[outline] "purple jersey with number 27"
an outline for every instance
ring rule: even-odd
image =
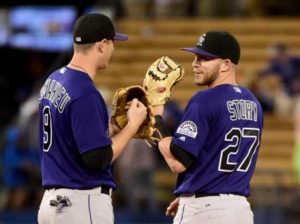
[[[250,194],[249,184],[255,168],[261,138],[263,123],[263,113],[259,103],[249,90],[243,87],[226,84],[205,90],[200,91],[192,97],[186,108],[180,124],[173,138],[173,143],[192,154],[196,159],[194,163],[184,172],[179,174],[175,191],[175,194],[184,194],[200,192],[203,193],[232,193],[247,196]]]
[[[40,93],[40,103],[39,107],[40,113],[40,140],[43,187],[48,188],[56,188],[61,187],[75,189],[89,189],[104,185],[110,187],[115,188],[116,184],[112,176],[112,167],[108,166],[102,171],[92,171],[85,167],[81,161],[81,155],[91,150],[110,145],[112,144],[111,140],[108,135],[108,114],[105,103],[101,95],[94,85],[90,77],[86,74],[80,71],[74,70],[68,67],[63,67],[50,75],[43,86]]]

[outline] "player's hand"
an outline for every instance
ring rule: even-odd
[[[127,112],[127,117],[129,125],[130,124],[138,129],[138,127],[142,124],[146,117],[147,113],[147,108],[144,106],[145,105],[136,99],[136,98],[131,101],[130,106]]]
[[[166,212],[166,216],[170,216],[174,217],[176,214],[178,210],[179,202],[179,198],[176,198],[175,200],[171,202],[169,206],[167,208]]]

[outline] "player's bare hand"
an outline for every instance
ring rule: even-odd
[[[127,102],[127,103],[125,107],[125,108],[127,111],[130,107],[132,103],[132,101],[131,101]]]
[[[176,214],[178,210],[179,203],[179,199],[177,197],[175,200],[171,202],[169,206],[167,207],[166,214],[168,216],[172,216],[173,218]]]
[[[128,123],[134,124],[134,126],[138,127],[142,124],[146,117],[147,113],[147,109],[144,105],[144,104],[139,101],[136,98],[132,100],[129,108],[127,113]]]

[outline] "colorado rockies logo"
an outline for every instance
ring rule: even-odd
[[[197,46],[202,46],[204,41],[205,41],[206,34],[203,34],[199,39],[199,40],[197,44]]]
[[[196,138],[197,134],[197,128],[196,124],[192,121],[186,121],[182,123],[178,128],[176,132],[180,134],[194,138]]]

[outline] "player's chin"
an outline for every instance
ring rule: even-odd
[[[194,81],[195,84],[199,86],[201,86],[206,85],[205,80],[202,78],[198,78],[200,77],[195,76]]]

